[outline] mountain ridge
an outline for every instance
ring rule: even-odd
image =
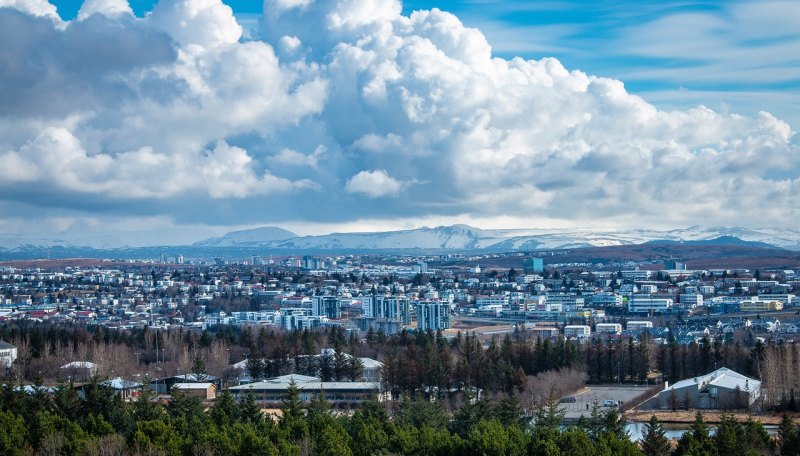
[[[278,252],[347,250],[352,251],[387,251],[410,250],[448,251],[490,251],[494,252],[515,251],[556,250],[589,247],[622,246],[652,242],[675,243],[696,243],[770,247],[800,251],[800,229],[756,229],[716,227],[704,228],[698,226],[663,231],[644,229],[613,230],[565,229],[483,229],[461,224],[447,226],[427,227],[394,231],[350,232],[300,236],[282,228],[271,226],[229,232],[222,236],[206,238],[190,245],[173,243],[147,247],[180,247],[210,249],[235,249],[239,248],[273,250]],[[41,236],[27,239],[19,235],[0,235],[0,252],[56,248],[93,248],[97,249],[136,248],[121,241],[117,247],[105,241],[102,246],[82,245],[72,240],[47,239]]]

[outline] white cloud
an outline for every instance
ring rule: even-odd
[[[108,17],[133,16],[133,12],[127,0],[84,0],[84,1],[78,13],[78,20],[83,20],[94,14],[101,14]]]
[[[0,0],[0,7],[8,7],[37,16],[48,17],[59,22],[61,21],[60,16],[58,15],[56,7],[46,0]]]
[[[166,31],[176,40],[183,45],[198,45],[206,49],[223,44],[236,43],[242,35],[243,30],[234,17],[232,9],[219,0],[160,0],[147,18],[153,25]]]
[[[371,198],[376,198],[388,196],[396,196],[402,188],[403,184],[389,175],[385,170],[377,170],[373,171],[362,171],[351,177],[347,182],[345,186],[345,190],[350,193],[359,193]]]
[[[10,42],[0,68],[12,90],[0,92],[0,200],[35,213],[38,207],[99,217],[102,211],[158,217],[169,214],[181,223],[204,224],[239,217],[241,224],[292,222],[343,225],[356,220],[388,220],[414,214],[421,219],[564,221],[595,225],[786,225],[800,216],[800,152],[789,125],[768,113],[745,116],[698,107],[665,111],[627,92],[622,82],[569,70],[554,58],[532,60],[496,58],[481,31],[463,26],[457,17],[435,9],[402,16],[398,1],[266,1],[261,40],[244,40],[230,9],[218,0],[162,0],[146,18],[110,14],[128,5],[122,0],[85,3],[85,14],[95,10],[104,14],[59,26],[49,19],[0,11],[0,42]]]

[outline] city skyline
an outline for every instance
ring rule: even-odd
[[[127,3],[123,0],[61,2],[0,0],[0,35],[9,46],[0,65],[4,93],[0,98],[0,234],[22,233],[44,236],[141,231],[187,243],[239,229],[272,224],[306,235],[340,231],[377,231],[463,223],[484,228],[676,228],[692,226],[795,227],[800,216],[800,146],[794,132],[800,124],[795,107],[799,85],[797,4],[790,2],[623,3],[600,7],[574,1],[529,5],[525,2],[266,1],[263,17],[253,3],[195,0]]]

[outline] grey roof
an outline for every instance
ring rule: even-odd
[[[729,369],[723,367],[705,375],[680,381],[668,387],[663,391],[677,390],[688,387],[700,389],[710,385],[719,386],[730,389],[734,389],[738,386],[743,391],[747,390],[754,391],[760,388],[761,382],[755,379],[752,379]]]
[[[141,383],[130,381],[117,377],[118,378],[111,379],[101,382],[102,385],[118,390],[129,389],[141,388]]]
[[[17,348],[11,344],[4,341],[0,341],[0,349],[4,349]]]
[[[380,382],[327,382],[315,381],[311,382],[297,383],[296,386],[300,392],[309,391],[380,391]],[[244,391],[286,391],[289,387],[290,383],[286,382],[281,383],[275,382],[263,381],[229,388],[233,392]]]

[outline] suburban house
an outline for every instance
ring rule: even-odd
[[[182,383],[213,383],[218,390],[222,387],[222,379],[213,375],[205,374],[198,375],[198,374],[191,373],[150,380],[149,385],[151,390],[158,394],[169,394],[175,384]]]
[[[75,361],[59,367],[59,377],[63,380],[69,382],[85,382],[90,380],[98,371],[98,365],[88,361]]]
[[[4,341],[0,341],[0,364],[8,368],[13,364],[17,357],[17,348],[14,346]]]
[[[210,400],[216,398],[216,394],[217,388],[215,384],[208,382],[204,382],[202,383],[177,383],[173,384],[170,391],[174,394],[179,391],[190,396],[195,396],[205,400]]]
[[[117,377],[112,379],[106,380],[99,384],[105,387],[110,388],[123,400],[129,400],[139,396],[142,388],[142,384],[137,382],[126,380],[120,377]]]
[[[761,393],[761,381],[744,376],[726,368],[720,368],[708,374],[680,381],[667,387],[655,397],[657,403],[652,405],[661,409],[738,409],[747,408],[759,398]]]

